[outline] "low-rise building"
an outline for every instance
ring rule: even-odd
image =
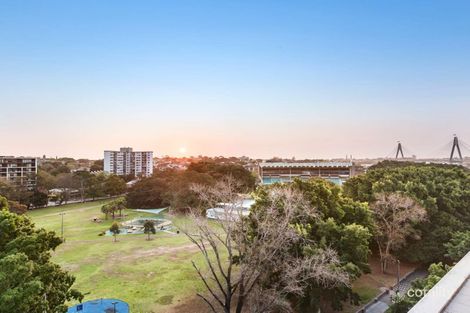
[[[30,189],[34,189],[36,185],[36,177],[38,169],[38,159],[34,157],[22,157],[4,156],[0,156],[0,179],[4,179],[13,184],[18,185],[25,186]]]
[[[206,210],[206,217],[210,219],[225,220],[236,221],[242,216],[248,216],[250,212],[250,208],[254,205],[255,201],[252,199],[244,199],[238,203],[218,203],[217,207],[211,208]]]

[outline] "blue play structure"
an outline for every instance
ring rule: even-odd
[[[116,299],[96,299],[98,300],[93,300],[78,304],[68,309],[67,313],[129,313],[129,306],[126,302]]]

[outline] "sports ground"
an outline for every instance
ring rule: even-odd
[[[168,312],[173,308],[194,297],[196,291],[203,289],[191,264],[191,260],[199,260],[199,255],[194,247],[183,234],[175,234],[164,232],[157,232],[150,241],[145,240],[147,236],[143,234],[119,235],[118,242],[114,243],[112,237],[98,235],[103,231],[107,230],[113,222],[111,218],[100,222],[92,221],[96,217],[103,218],[100,209],[104,201],[81,203],[35,210],[29,213],[36,225],[56,232],[61,235],[61,212],[65,213],[64,218],[64,236],[66,240],[53,254],[53,260],[72,273],[76,278],[75,288],[85,294],[85,300],[104,298],[114,298],[121,299],[129,303],[131,312],[153,313]],[[154,217],[155,215],[128,210],[124,210],[122,215],[127,215],[123,220],[127,220],[142,216]],[[182,218],[177,218],[166,215],[164,217],[180,223]]]

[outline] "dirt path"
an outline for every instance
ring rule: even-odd
[[[192,244],[185,245],[173,247],[167,246],[161,246],[150,249],[142,250],[138,250],[140,249],[135,250],[130,254],[125,255],[120,257],[120,260],[134,260],[147,257],[151,257],[164,255],[173,253],[182,252],[182,251],[187,252],[194,252],[198,251],[197,245]]]

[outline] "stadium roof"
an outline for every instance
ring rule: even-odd
[[[262,168],[309,168],[332,167],[350,167],[352,166],[352,162],[337,162],[323,161],[320,161],[316,162],[304,162],[306,163],[298,162],[265,162],[258,164]]]

